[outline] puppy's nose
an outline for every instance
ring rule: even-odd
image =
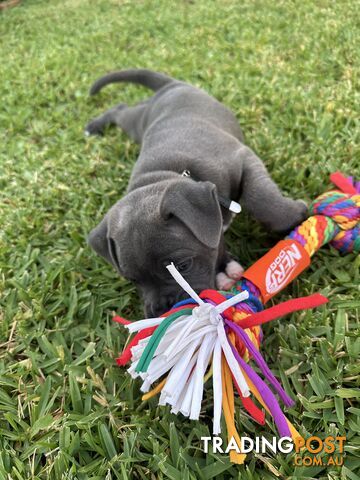
[[[160,316],[172,308],[174,304],[184,299],[189,298],[188,294],[184,291],[180,291],[176,293],[168,296],[161,296],[153,302],[149,302],[145,304],[145,313],[147,317],[158,317]]]
[[[151,310],[153,318],[154,317],[158,317],[169,310],[173,305],[175,302],[173,298],[172,297],[170,298],[162,299],[158,302],[155,303],[151,305]]]
[[[165,308],[159,304],[155,303],[146,303],[144,307],[146,319],[147,318],[159,317],[162,314],[166,312],[166,308]]]
[[[151,317],[158,317],[165,313],[166,312],[171,309],[171,308],[178,300],[176,295],[172,295],[170,296],[161,296],[155,301],[145,306],[145,308],[146,314],[150,314]]]

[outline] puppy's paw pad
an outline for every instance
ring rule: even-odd
[[[241,278],[244,271],[244,268],[235,260],[231,260],[231,261],[227,263],[225,270],[227,276],[236,281],[240,279]]]
[[[221,272],[216,275],[216,283],[217,289],[222,290],[230,290],[235,283],[235,279],[234,281],[233,279],[228,277],[224,272]]]

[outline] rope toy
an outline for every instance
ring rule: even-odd
[[[239,446],[240,440],[235,424],[234,387],[238,394],[244,409],[258,424],[265,424],[265,410],[273,417],[280,437],[290,437],[295,441],[301,437],[282,411],[275,392],[287,408],[296,403],[288,396],[267,365],[259,350],[263,336],[261,328],[262,324],[292,312],[316,307],[327,302],[327,298],[319,294],[287,301],[264,310],[264,304],[293,280],[309,265],[310,259],[320,247],[328,243],[342,252],[360,252],[360,183],[337,172],[329,176],[337,188],[321,195],[312,203],[309,209],[311,216],[247,270],[230,291],[204,290],[198,295],[172,264],[167,266],[168,271],[191,298],[178,303],[160,317],[131,322],[116,315],[113,320],[125,326],[130,333],[137,332],[116,362],[122,366],[130,362],[128,372],[133,378],[140,377],[143,381],[141,390],[144,394],[142,399],[147,400],[160,392],[159,405],[170,404],[172,414],[180,412],[185,416],[195,420],[199,419],[205,381],[212,377],[214,402],[213,411],[213,435],[221,434],[221,415],[225,420],[229,441],[233,437]],[[247,455],[232,450],[229,457],[232,462],[242,464]],[[251,363],[256,364],[264,379],[252,368]]]

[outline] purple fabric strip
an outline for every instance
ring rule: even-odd
[[[260,368],[266,379],[271,383],[278,393],[280,397],[284,403],[287,407],[293,406],[295,403],[286,393],[281,386],[279,382],[273,374],[267,365],[260,353],[253,344],[244,330],[233,322],[226,319],[225,318],[225,322],[231,330],[233,330],[238,337],[242,340],[249,351]]]
[[[230,346],[236,359],[241,367],[245,372],[249,378],[256,387],[273,417],[278,430],[281,437],[287,436],[291,437],[291,433],[285,417],[274,395],[270,389],[254,370],[243,360],[232,343],[228,340]]]
[[[235,306],[235,308],[236,310],[241,312],[243,311],[250,314],[253,314],[254,312],[251,308],[250,306],[243,302],[240,303]]]

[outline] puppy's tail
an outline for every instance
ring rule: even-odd
[[[156,91],[168,84],[174,82],[175,80],[164,74],[145,69],[131,69],[127,70],[112,72],[98,79],[92,86],[90,90],[90,95],[93,95],[97,93],[105,86],[111,83],[124,82],[128,82],[140,84],[153,90]]]

